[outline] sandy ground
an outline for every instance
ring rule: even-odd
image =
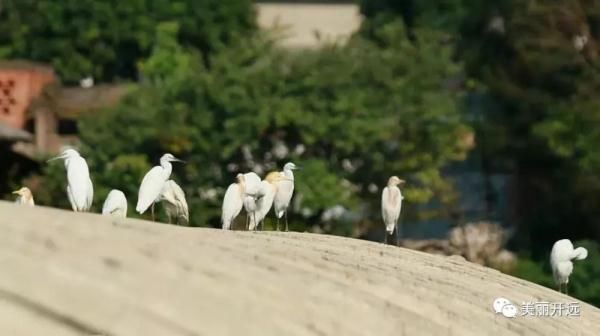
[[[253,233],[179,227],[136,220],[117,220],[92,214],[79,214],[39,207],[34,209],[0,202],[0,267],[0,335],[262,335],[545,335],[600,335],[600,310],[581,302],[581,317],[518,317],[511,319],[492,313],[492,301],[500,295],[514,302],[577,302],[573,299],[549,289],[465,261],[458,257],[442,257],[365,241],[316,234],[263,232]]]

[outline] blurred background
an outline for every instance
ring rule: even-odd
[[[239,172],[254,171],[263,176],[291,160],[305,169],[296,173],[296,191],[290,215],[291,229],[382,241],[384,228],[380,215],[381,190],[391,174],[407,179],[402,217],[404,246],[432,253],[462,255],[467,259],[555,289],[548,260],[553,242],[566,237],[589,250],[589,258],[576,264],[568,293],[600,307],[600,98],[600,0],[428,0],[297,1],[201,0],[0,0],[0,196],[13,201],[10,192],[23,185],[32,189],[37,204],[69,209],[63,164],[46,164],[45,160],[68,146],[78,148],[89,163],[95,190],[94,211],[98,212],[110,188],[122,189],[128,197],[131,218],[141,177],[167,151],[189,162],[174,168],[173,178],[184,188],[188,200],[192,226],[220,227],[220,204],[225,190]]]

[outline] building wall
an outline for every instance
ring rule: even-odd
[[[16,66],[8,64],[0,65],[0,122],[12,127],[22,129],[25,125],[27,118],[27,109],[33,98],[37,97],[41,92],[45,85],[55,80],[54,72],[46,68],[31,66],[33,67]]]
[[[281,29],[284,36],[280,44],[287,47],[316,47],[324,41],[344,41],[359,28],[362,21],[358,5],[350,3],[329,4],[307,3],[264,3],[258,2],[256,6],[257,10],[257,18],[259,26],[264,29],[271,29],[276,28]]]

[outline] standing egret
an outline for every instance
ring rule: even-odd
[[[15,203],[19,204],[23,204],[31,206],[35,206],[34,199],[32,193],[30,189],[26,187],[23,187],[18,190],[11,192],[14,194],[18,195],[17,199],[16,199]]]
[[[400,226],[397,224],[400,216],[403,197],[399,187],[399,185],[405,183],[405,181],[400,179],[396,176],[393,176],[389,178],[387,185],[383,190],[381,203],[383,220],[386,228],[384,243],[387,244],[387,239],[388,235],[392,235],[396,228],[396,243],[399,247],[400,231]]]
[[[160,159],[160,166],[154,166],[144,177],[141,183],[138,194],[138,201],[136,206],[136,210],[139,214],[143,214],[151,205],[152,217],[154,221],[154,205],[159,199],[165,183],[169,178],[172,171],[172,167],[171,162],[185,162],[176,158],[171,153],[165,153]]]
[[[285,216],[285,231],[288,231],[288,227],[287,210],[290,204],[293,195],[294,189],[294,177],[293,170],[301,169],[291,162],[289,162],[284,165],[283,171],[281,173],[286,179],[276,182],[277,189],[273,205],[275,212],[277,220],[277,229],[279,232],[279,221],[281,217]]]
[[[244,195],[243,188],[243,181],[244,177],[243,174],[238,174],[236,177],[237,182],[230,184],[225,193],[222,205],[222,229],[227,230],[231,229],[231,225],[233,221],[239,214],[243,206]]]
[[[243,205],[246,212],[246,229],[249,229],[250,222],[250,218],[256,218],[256,213],[258,209],[257,203],[259,199],[265,195],[266,191],[262,187],[261,181],[259,176],[253,172],[243,174],[243,190],[244,196],[243,201]]]
[[[243,176],[244,194],[250,196],[256,196],[261,193],[261,180],[259,176],[255,173],[254,172],[250,172],[248,173],[242,174]]]
[[[127,214],[127,201],[125,195],[121,190],[114,189],[109,192],[101,210],[103,215],[109,215],[117,217],[126,218]]]
[[[92,205],[93,197],[93,186],[90,178],[88,166],[85,159],[74,149],[67,149],[60,155],[49,160],[48,162],[59,159],[64,159],[67,172],[67,179],[68,183],[67,188],[67,194],[72,207],[73,211],[77,212],[88,211]]]
[[[554,244],[551,252],[550,261],[553,274],[554,280],[558,287],[559,292],[562,292],[562,285],[565,284],[565,292],[568,296],[568,287],[569,277],[573,270],[573,265],[572,260],[582,260],[587,258],[588,252],[584,247],[579,247],[574,249],[572,242],[568,239],[563,239],[558,241]]]
[[[271,208],[274,200],[277,189],[276,183],[285,179],[285,177],[279,172],[270,172],[261,183],[261,188],[263,191],[264,196],[257,200],[257,205],[256,216],[250,218],[249,230],[255,230],[258,224],[262,223],[264,229],[264,220]]]
[[[237,182],[230,185],[225,193],[222,206],[222,228],[226,230],[231,229],[231,225],[233,221],[239,214],[242,208],[245,207],[247,215],[246,225],[248,229],[250,214],[256,210],[256,199],[260,197],[263,193],[261,190],[261,182],[260,177],[255,173],[251,172],[244,174],[239,174],[236,176]]]
[[[165,208],[167,215],[169,223],[170,224],[172,218],[175,218],[175,223],[178,224],[180,219],[185,223],[189,223],[189,218],[188,207],[184,192],[180,186],[176,182],[172,180],[167,180],[164,185],[163,189],[160,196],[160,200],[163,204]]]
[[[259,197],[255,196],[244,195],[243,206],[246,213],[246,230],[250,230],[250,226],[251,224],[253,218],[255,223],[256,219],[256,213],[258,210],[258,205]]]

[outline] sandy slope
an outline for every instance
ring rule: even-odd
[[[185,228],[134,220],[114,220],[91,214],[80,214],[38,207],[33,209],[0,202],[0,258],[2,274],[0,278],[0,335],[265,335],[600,335],[600,309],[581,303],[581,317],[520,317],[509,319],[492,313],[491,304],[495,297],[503,296],[516,302],[529,301],[572,302],[571,298],[550,290],[453,257],[441,257],[364,241],[316,234],[224,232],[220,230]]]

